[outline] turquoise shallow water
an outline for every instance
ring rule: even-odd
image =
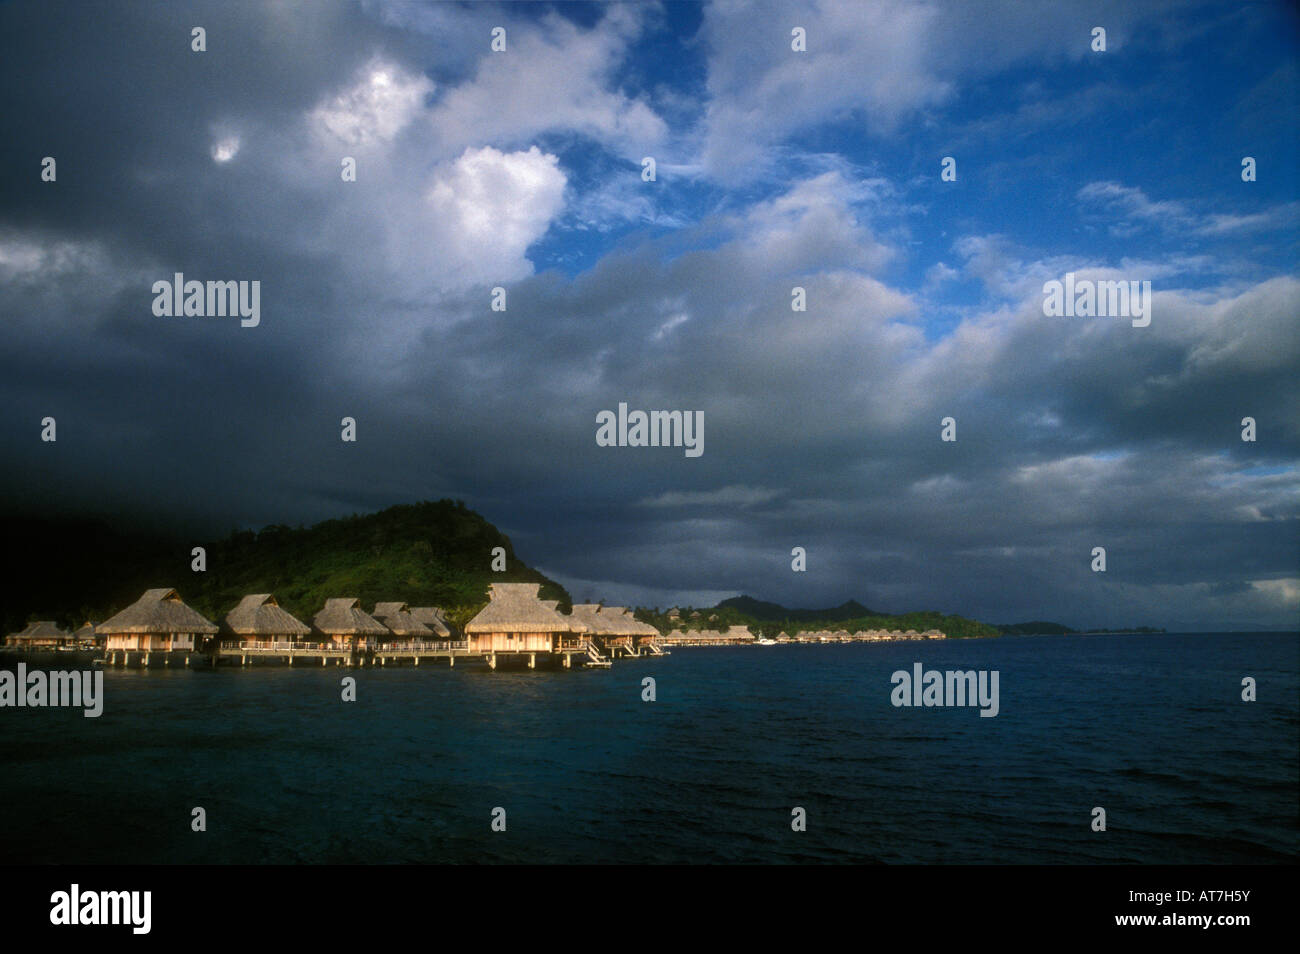
[[[490,672],[428,667],[353,671],[311,669],[107,671],[104,715],[86,720],[78,710],[0,709],[0,782],[5,808],[0,847],[6,862],[107,863],[583,862],[1292,863],[1300,857],[1300,641],[1294,633],[1145,636],[1037,637],[897,644],[680,650],[665,658],[621,661],[608,671]],[[894,708],[890,675],[916,662],[935,669],[998,669],[1001,712],[982,719],[975,708]],[[358,677],[358,702],[340,701],[340,678]],[[1258,680],[1259,702],[1241,702],[1241,678]],[[657,679],[657,702],[641,702],[641,678]],[[189,830],[193,806],[207,810],[207,832]],[[1108,831],[1090,830],[1092,807],[1106,808]],[[792,807],[807,809],[807,831],[791,831]],[[491,811],[506,808],[507,832],[490,831]]]

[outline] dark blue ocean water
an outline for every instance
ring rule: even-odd
[[[1221,634],[1015,638],[898,644],[678,650],[666,658],[620,661],[610,671],[492,672],[438,668],[107,671],[104,716],[85,720],[78,710],[0,709],[0,784],[4,806],[0,851],[5,862],[115,863],[574,862],[1262,863],[1297,861],[1300,841],[1300,635]],[[1001,714],[982,719],[975,708],[894,708],[890,674],[920,661],[926,668],[999,670]],[[341,676],[358,677],[358,702],[340,701]],[[507,810],[507,832],[491,832],[489,815],[497,805]],[[1258,702],[1241,702],[1241,678],[1258,680]],[[657,702],[641,702],[641,678],[657,679]],[[207,832],[189,829],[193,806],[207,810]],[[1107,832],[1089,828],[1094,805],[1107,810]],[[793,806],[807,809],[807,831],[790,830]]]

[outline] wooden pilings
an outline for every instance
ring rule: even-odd
[[[224,648],[212,648],[199,652],[105,649],[98,663],[107,667],[142,668],[183,667],[193,666],[209,669],[225,666],[258,668],[268,664],[293,667],[305,659],[307,665],[314,665],[317,658],[323,668],[333,663],[341,667],[367,668],[410,665],[418,667],[431,660],[438,662],[446,660],[449,668],[456,668],[458,657],[468,657],[473,665],[483,664],[488,670],[562,668],[567,670],[589,665],[587,654],[567,647],[550,652],[540,651],[498,652],[492,649],[477,652],[464,649],[446,650],[404,648],[400,646],[352,654],[324,649],[229,645]]]

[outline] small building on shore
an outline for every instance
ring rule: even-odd
[[[5,645],[21,649],[52,649],[75,644],[74,635],[62,629],[53,621],[44,620],[30,622],[22,631],[9,634],[5,639]]]
[[[408,643],[417,641],[421,642],[431,640],[435,633],[413,615],[408,604],[404,602],[381,602],[376,604],[372,616],[389,631],[389,636],[384,642]]]
[[[579,620],[561,615],[557,610],[539,599],[540,583],[492,583],[489,587],[489,602],[465,627],[469,651],[481,653],[548,653],[577,648],[585,641],[586,627]]]
[[[361,609],[359,598],[331,598],[326,600],[324,608],[313,617],[313,630],[335,648],[371,649],[383,637],[391,635],[387,628]]]
[[[311,628],[280,607],[273,594],[253,594],[244,596],[236,608],[225,617],[224,634],[241,645],[252,645],[260,642],[279,643],[295,643],[311,632]]]
[[[198,649],[203,637],[218,634],[218,627],[182,601],[176,590],[169,588],[156,588],[146,591],[137,601],[95,628],[96,634],[104,636],[106,651],[145,652],[193,652]]]

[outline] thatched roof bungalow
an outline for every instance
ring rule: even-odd
[[[625,626],[637,645],[643,645],[650,642],[656,642],[662,637],[657,628],[650,624],[637,619],[631,609],[623,608],[620,620]]]
[[[406,602],[381,602],[376,604],[372,616],[386,627],[395,641],[426,640],[433,636],[433,631],[415,618]]]
[[[346,645],[350,643],[357,648],[366,648],[378,638],[389,634],[388,629],[361,609],[357,598],[331,598],[326,600],[325,607],[313,617],[313,629],[335,645]]]
[[[96,623],[89,620],[73,633],[73,641],[77,647],[85,649],[102,648],[105,642],[105,637],[96,634]]]
[[[22,631],[9,634],[5,639],[5,644],[25,649],[52,648],[73,643],[73,634],[61,629],[54,621],[35,621],[28,624]]]
[[[469,651],[486,653],[539,652],[556,652],[572,643],[576,649],[578,634],[585,634],[586,626],[579,620],[559,614],[553,604],[549,606],[538,598],[541,583],[494,583],[489,586],[489,603],[465,626]]]
[[[410,614],[419,622],[428,628],[437,639],[447,639],[451,637],[451,629],[444,610],[438,607],[410,607]]]
[[[106,649],[128,651],[192,652],[196,650],[196,637],[216,635],[218,627],[183,602],[175,589],[167,588],[155,588],[145,592],[139,600],[95,628],[96,633],[106,637]]]
[[[652,634],[658,638],[658,631],[648,625],[636,620],[627,608],[619,606],[603,606],[599,604],[574,604],[572,617],[587,627],[587,634],[597,640],[603,648],[621,647],[631,651],[634,644]]]
[[[243,644],[261,641],[292,642],[311,633],[311,628],[280,607],[273,594],[251,594],[243,597],[238,605],[225,618],[225,630]]]
[[[587,603],[583,604],[573,604],[570,619],[581,622],[586,628],[587,635],[593,637],[609,637],[621,634],[622,628],[617,622],[618,608],[604,608],[598,603]]]

